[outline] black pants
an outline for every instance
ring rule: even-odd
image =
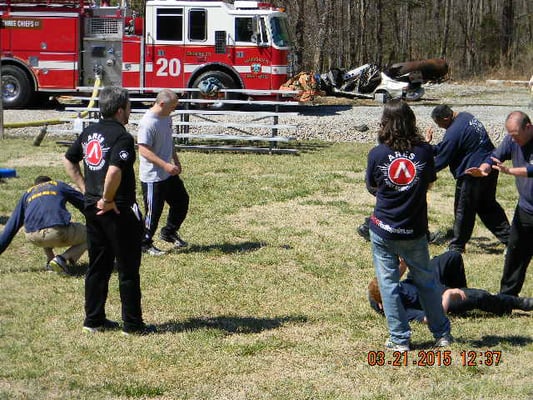
[[[143,324],[141,305],[141,296],[140,279],[141,243],[143,231],[141,216],[135,203],[134,208],[120,208],[120,215],[110,211],[102,215],[96,215],[98,210],[94,206],[85,210],[88,243],[89,266],[85,280],[85,310],[86,316],[84,326],[95,327],[101,326],[106,318],[105,308],[108,292],[109,281],[116,261],[116,265],[118,272],[119,288],[122,307],[122,316],[125,330],[133,330],[141,328]]]
[[[516,300],[509,296],[501,294],[494,295],[485,290],[473,288],[468,288],[466,278],[463,259],[461,253],[454,251],[448,251],[433,258],[431,262],[437,272],[439,282],[448,288],[461,288],[465,293],[467,297],[465,300],[459,298],[451,301],[449,307],[449,312],[454,313],[462,313],[476,309],[501,315],[503,314],[510,313],[512,309],[516,307]]]
[[[461,299],[451,300],[448,311],[451,313],[455,313],[459,314],[475,309],[500,315],[510,313],[513,308],[513,300],[511,296],[501,295],[503,294],[494,295],[485,290],[472,288],[461,288],[468,297],[464,300]]]
[[[467,287],[467,284],[464,263],[461,253],[454,251],[447,251],[442,254],[435,257],[430,261],[437,274],[438,281],[443,285],[450,288],[462,288]]]
[[[169,206],[169,210],[166,225],[161,229],[161,233],[169,235],[174,234],[178,231],[186,217],[188,212],[189,202],[189,196],[183,182],[178,175],[174,175],[163,181],[146,183],[142,181],[142,188],[145,211],[145,236],[143,240],[143,245],[151,245],[153,237],[157,229],[158,225],[164,206],[165,201]]]
[[[473,230],[477,213],[486,227],[497,237],[500,242],[507,245],[509,238],[509,232],[510,226],[506,215],[503,209],[497,201],[495,197],[498,175],[498,171],[492,171],[487,177],[481,178],[475,178],[467,175],[457,178],[454,205],[455,218],[454,225],[454,236],[449,245],[450,250],[464,251],[466,243],[470,240]]]
[[[533,215],[526,212],[517,206],[515,210],[510,232],[510,236],[504,263],[504,268],[500,286],[500,293],[511,295],[518,296],[522,288],[533,251]]]

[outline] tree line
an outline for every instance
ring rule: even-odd
[[[384,65],[405,61],[439,57],[445,58],[450,66],[450,74],[453,78],[460,79],[491,75],[501,76],[504,72],[508,78],[528,80],[533,72],[533,1],[524,0],[273,0],[274,5],[285,8],[288,14],[300,70],[307,70],[321,73],[333,68],[353,68],[369,62]]]

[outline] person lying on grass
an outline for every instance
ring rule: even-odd
[[[533,311],[533,298],[527,297],[519,297],[501,294],[494,295],[484,289],[468,288],[467,285],[463,259],[461,253],[454,251],[448,251],[433,258],[431,262],[442,288],[442,305],[445,313],[461,314],[476,309],[498,315],[510,314],[514,308],[524,311]],[[407,275],[407,279],[401,280],[398,286],[399,295],[405,312],[409,321],[425,322],[425,316],[419,301],[417,288]],[[368,296],[371,307],[379,313],[384,314],[377,279],[373,278],[368,287]],[[400,277],[409,269],[403,260],[399,258],[399,265]]]

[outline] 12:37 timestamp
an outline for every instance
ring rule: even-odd
[[[404,352],[396,351],[392,352],[380,351],[369,351],[367,354],[367,362],[369,366],[394,366],[398,367],[415,366],[427,367],[434,366],[452,366],[454,359],[451,350],[421,350],[417,352]],[[480,351],[468,350],[463,350],[459,352],[459,362],[460,366],[467,367],[484,365],[485,366],[496,366],[500,364],[502,352],[491,350]]]
[[[472,350],[460,350],[461,364],[463,366],[476,366],[480,365],[491,366],[498,366],[501,360],[502,352],[503,351],[495,350],[476,351]]]

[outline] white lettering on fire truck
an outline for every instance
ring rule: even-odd
[[[8,29],[42,29],[41,20],[35,19],[24,19],[11,18],[7,19],[2,19],[2,27]]]
[[[181,74],[181,63],[179,59],[175,58],[169,59],[164,58],[160,58],[156,60],[156,65],[160,66],[155,74],[158,76],[169,76],[176,77]]]

